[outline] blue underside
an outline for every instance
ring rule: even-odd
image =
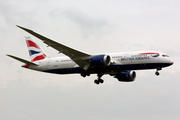
[[[121,65],[111,65],[107,67],[96,67],[88,69],[87,72],[91,74],[96,73],[105,73],[113,71],[114,72],[121,72],[127,70],[136,70],[151,69],[161,68],[166,67],[171,65],[173,64],[165,63],[150,63],[146,64],[137,64]],[[84,70],[82,68],[78,67],[74,68],[70,68],[58,69],[47,70],[43,72],[45,72],[59,74],[67,74],[78,73],[82,73]]]

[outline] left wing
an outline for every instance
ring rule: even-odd
[[[59,52],[64,54],[71,58],[72,60],[82,68],[86,70],[87,70],[90,65],[91,64],[87,61],[91,58],[91,55],[81,52],[71,48],[59,43],[54,41],[39,34],[29,29],[25,28],[22,27],[17,25],[17,27],[21,28],[22,29],[36,37],[43,41],[43,42],[49,46],[50,46],[55,49],[59,51]]]

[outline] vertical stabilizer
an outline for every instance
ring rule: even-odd
[[[25,37],[28,49],[31,60],[31,62],[33,62],[44,59],[47,57],[46,53],[44,52],[43,51],[30,37]]]

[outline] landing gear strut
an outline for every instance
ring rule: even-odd
[[[160,73],[158,71],[163,69],[159,67],[158,67],[156,72],[155,73],[158,77]]]
[[[97,74],[98,77],[95,81],[94,79],[94,83],[99,84],[99,83],[103,83],[105,81],[101,79],[101,78],[103,74]]]

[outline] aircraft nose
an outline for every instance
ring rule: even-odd
[[[169,64],[172,65],[174,64],[174,61],[171,59],[169,59]]]

